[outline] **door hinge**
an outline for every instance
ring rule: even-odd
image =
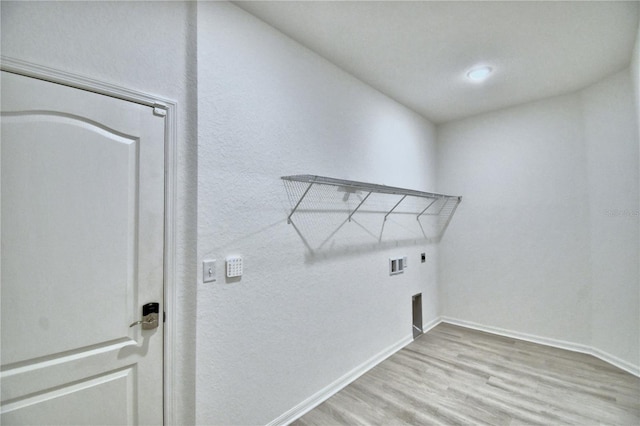
[[[163,323],[166,323],[166,313],[167,312],[163,311]]]
[[[155,103],[153,106],[153,111],[154,115],[158,116],[165,117],[167,113],[167,107],[165,104],[159,103]]]

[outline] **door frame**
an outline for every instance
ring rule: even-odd
[[[168,99],[100,81],[84,76],[67,72],[0,55],[0,70],[60,84],[152,107],[155,115],[165,116],[164,165],[165,176],[164,211],[165,215],[164,232],[164,282],[163,286],[165,314],[163,360],[163,397],[164,425],[177,424],[175,419],[177,398],[174,392],[176,381],[174,363],[177,358],[174,344],[176,333],[176,270],[176,219],[177,197],[177,102]]]

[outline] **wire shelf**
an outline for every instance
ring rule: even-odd
[[[341,205],[336,207],[348,214],[349,222],[357,212],[385,212],[384,221],[392,214],[415,214],[418,221],[421,216],[445,216],[447,226],[462,197],[369,183],[312,175],[294,175],[290,176],[281,176],[282,180],[304,185],[289,185],[288,193],[292,208],[287,220],[289,224],[295,212],[308,212],[337,211],[329,206],[309,208],[305,209],[303,203],[304,199],[313,201],[315,192],[321,193],[331,187],[337,188],[337,191],[344,193]],[[377,209],[371,210],[365,210],[365,206],[375,203],[371,194],[397,195],[389,205],[389,199],[381,209],[379,199]],[[350,201],[350,194],[357,194],[353,201]]]

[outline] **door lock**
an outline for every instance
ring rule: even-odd
[[[143,330],[154,329],[158,327],[159,303],[154,302],[143,305],[142,310],[142,320],[137,321],[128,326],[131,327],[141,324]]]

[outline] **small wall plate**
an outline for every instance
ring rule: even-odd
[[[228,278],[230,278],[242,276],[243,272],[243,261],[241,256],[231,256],[226,258],[226,274]]]
[[[204,260],[203,263],[203,281],[204,283],[211,282],[215,282],[216,280],[216,274],[215,259],[213,260]]]
[[[406,268],[406,264],[405,263],[406,257],[398,257],[396,258],[389,258],[389,273],[390,275],[394,275],[403,273],[405,268]]]

